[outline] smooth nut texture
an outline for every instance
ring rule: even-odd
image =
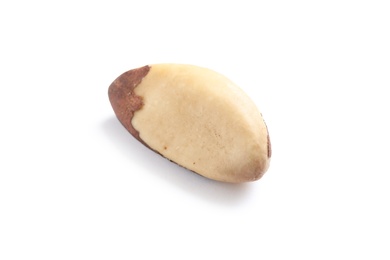
[[[172,161],[184,167],[208,178],[220,181],[237,183],[258,180],[268,168],[271,155],[271,147],[267,128],[261,115],[255,105],[243,91],[227,78],[211,70],[191,65],[173,64],[158,64],[143,67],[126,72],[117,78],[109,87],[109,98],[115,113],[120,121],[133,136],[151,149]]]

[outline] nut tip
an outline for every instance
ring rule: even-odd
[[[112,83],[109,87],[108,92],[109,99],[115,113],[117,117],[124,127],[134,136],[139,139],[138,131],[134,129],[131,123],[134,114],[137,110],[141,109],[143,104],[142,97],[135,95],[134,89],[140,84],[142,80],[148,73],[151,67],[147,65],[136,69],[130,70],[124,73],[117,78]]]

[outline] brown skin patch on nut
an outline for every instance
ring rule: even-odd
[[[267,148],[268,158],[271,158],[272,152],[271,144],[269,134],[267,134]]]
[[[140,84],[142,80],[148,73],[150,69],[150,66],[145,66],[136,69],[130,70],[124,73],[117,78],[110,86],[108,92],[110,102],[117,117],[124,127],[137,139],[144,144],[143,140],[139,136],[139,132],[132,126],[131,122],[135,112],[143,107],[143,102],[142,97],[135,95],[134,89]]]

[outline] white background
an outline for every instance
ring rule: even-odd
[[[319,259],[390,259],[390,147],[390,7],[388,1],[302,1],[199,1],[164,1],[1,1],[0,9],[0,259]],[[268,125],[273,148],[271,167],[260,181],[240,185],[226,184],[208,180],[171,163],[138,143],[117,121],[108,100],[107,89],[111,82],[124,71],[144,65],[163,62],[188,63],[213,69],[230,78],[245,90],[259,107]]]

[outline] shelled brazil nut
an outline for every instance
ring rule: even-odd
[[[271,156],[271,147],[268,130],[261,114],[251,99],[237,86],[231,81],[222,75],[209,69],[191,65],[177,64],[155,64],[127,71],[121,75],[110,85],[108,93],[110,102],[117,117],[124,127],[138,140],[149,148],[179,165],[205,177],[219,181],[237,183],[258,180],[268,169]]]

